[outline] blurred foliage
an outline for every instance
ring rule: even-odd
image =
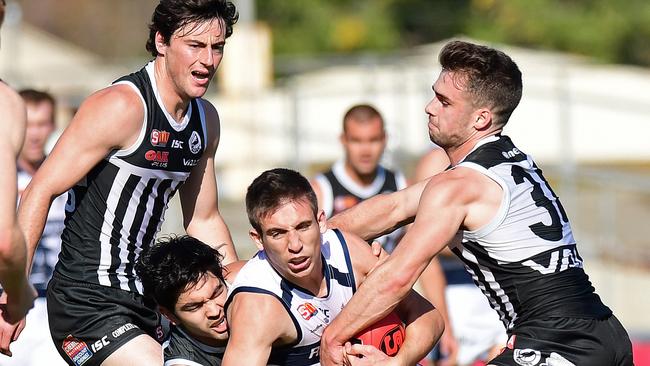
[[[256,0],[258,18],[269,23],[273,30],[274,52],[279,55],[354,52],[372,50],[379,51],[406,47],[439,40],[462,34],[470,37],[487,41],[558,50],[591,56],[606,62],[650,65],[650,3],[646,0],[629,0],[625,2],[614,0],[354,0]]]
[[[357,53],[367,51],[388,51],[437,41],[459,35],[487,41],[564,51],[595,57],[605,62],[650,65],[650,0],[351,0],[255,0],[257,18],[268,23],[273,31],[274,54],[286,56]],[[132,57],[146,57],[144,46],[148,34],[147,25],[157,0],[15,0],[23,7],[23,17],[29,22],[70,40],[110,59],[122,59]]]

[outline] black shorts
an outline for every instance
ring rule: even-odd
[[[570,366],[574,365],[579,366],[585,365],[594,366],[633,366],[632,347],[628,334],[615,316],[611,316],[605,319],[550,318],[550,319],[530,321],[517,327],[516,331],[510,336],[507,346],[500,355],[488,363],[488,365],[509,366]]]
[[[88,366],[99,365],[111,354],[128,341],[142,334],[146,334],[161,342],[164,335],[160,326],[160,317],[153,302],[138,294],[114,288],[89,283],[72,281],[55,274],[48,285],[47,304],[51,335],[59,354],[72,366]]]

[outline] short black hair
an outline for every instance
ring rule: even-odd
[[[463,84],[464,88],[472,96],[474,107],[489,107],[493,113],[496,124],[505,125],[510,116],[521,100],[522,92],[522,75],[516,63],[507,55],[503,52],[492,48],[463,41],[451,41],[444,46],[439,55],[439,60],[443,70],[450,71],[458,74],[461,78],[459,82]]]
[[[207,273],[211,273],[225,284],[221,261],[221,257],[218,251],[194,237],[184,235],[180,236],[170,236],[159,239],[156,243],[142,251],[135,266],[136,272],[142,283],[144,296],[151,298],[159,305],[173,312],[180,295],[189,288],[197,284]]]
[[[379,111],[373,106],[368,104],[358,104],[351,107],[345,114],[343,120],[343,131],[347,133],[347,125],[349,121],[365,122],[370,121],[377,118],[381,121],[382,129],[384,129],[384,123],[383,118]]]
[[[247,189],[246,200],[246,208],[249,221],[253,228],[261,235],[263,234],[260,222],[262,218],[273,213],[279,206],[285,203],[302,199],[307,199],[315,217],[318,212],[318,207],[316,195],[308,180],[299,173],[293,170],[284,168],[275,168],[264,172],[256,178]]]
[[[18,93],[23,99],[26,104],[38,104],[44,102],[49,103],[52,107],[52,112],[51,121],[54,122],[55,116],[56,103],[55,99],[49,92],[41,90],[27,88],[25,89],[21,89]]]
[[[207,21],[218,18],[223,20],[225,25],[225,38],[229,37],[232,33],[233,29],[233,25],[237,22],[239,16],[235,6],[231,1],[223,0],[161,0],[155,9],[149,27],[150,32],[148,40],[146,44],[146,48],[154,57],[158,55],[155,43],[156,32],[160,32],[164,39],[166,44],[169,44],[172,35],[179,29],[191,23]]]

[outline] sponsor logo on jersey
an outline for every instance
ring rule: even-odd
[[[71,335],[68,335],[64,340],[62,344],[62,348],[64,352],[76,366],[81,366],[90,359],[93,355],[92,351],[88,347],[86,343]]]
[[[134,329],[138,328],[137,326],[131,323],[127,323],[123,325],[114,330],[111,334],[114,338],[118,338],[128,331]]]
[[[533,349],[525,348],[527,349],[514,349],[513,358],[515,362],[519,365],[526,366],[534,366],[538,365],[541,359],[541,352]]]
[[[152,145],[158,147],[165,147],[169,141],[170,133],[166,131],[156,130],[158,129],[153,129],[150,136],[150,140]]]
[[[298,306],[297,310],[303,318],[303,319],[308,320],[318,313],[318,309],[312,304],[308,302]]]
[[[184,141],[182,141],[174,139],[172,142],[171,147],[175,149],[182,149]]]
[[[313,347],[310,351],[308,359],[311,359],[315,357],[319,358],[319,356],[320,346],[315,346],[317,347]]]
[[[186,166],[195,166],[198,164],[199,160],[200,159],[189,159],[183,158],[183,165]]]
[[[506,152],[502,152],[502,155],[507,159],[512,158],[519,154],[521,154],[521,150],[520,152],[516,147],[511,150]]]
[[[111,343],[107,338],[107,336],[103,336],[102,338],[94,342],[90,347],[94,353],[96,353],[103,348]]]
[[[193,131],[188,141],[189,146],[190,150],[193,154],[197,154],[200,152],[201,148],[201,139],[197,131]]]
[[[359,203],[359,199],[354,196],[350,195],[346,195],[344,196],[340,196],[335,198],[333,204],[333,209],[334,213],[337,213],[345,210]]]
[[[165,151],[148,150],[145,154],[145,159],[148,161],[152,162],[152,166],[157,167],[166,167],[169,159],[169,152]]]

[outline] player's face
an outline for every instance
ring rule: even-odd
[[[191,23],[177,30],[171,37],[168,46],[162,42],[162,36],[157,35],[156,41],[158,51],[165,59],[166,70],[176,92],[183,98],[193,98],[202,97],[207,91],[209,84],[217,69],[222,59],[225,42],[225,22],[217,17],[209,21]]]
[[[45,145],[54,128],[53,113],[53,108],[50,102],[31,103],[26,103],[27,117],[27,121],[25,135],[25,140],[20,154],[20,158],[30,163],[38,163],[42,161],[45,156]]]
[[[320,270],[321,262],[320,250],[321,246],[321,233],[325,231],[325,216],[321,210],[316,217],[306,198],[283,203],[276,211],[260,220],[263,235],[259,235],[252,229],[251,236],[261,249],[265,250],[268,259],[276,270],[287,279],[299,285],[316,281],[323,274]],[[310,288],[305,284],[304,288]]]
[[[347,121],[346,129],[340,138],[345,151],[347,164],[358,176],[367,176],[375,173],[386,144],[386,138],[381,119],[378,117],[366,122],[360,122],[352,120]]]
[[[468,93],[463,90],[462,82],[462,78],[457,77],[454,72],[444,71],[443,69],[433,86],[434,97],[425,108],[428,118],[428,128],[431,141],[444,148],[451,148],[459,146],[470,138],[475,131],[472,126],[475,121],[472,119],[474,110],[470,99]]]
[[[209,345],[220,346],[225,345],[229,335],[227,322],[223,306],[224,306],[227,296],[227,290],[226,285],[217,278],[214,274],[207,272],[197,283],[184,291],[179,297],[176,303],[174,311],[170,318],[175,324],[180,325],[191,335],[202,342]]]

